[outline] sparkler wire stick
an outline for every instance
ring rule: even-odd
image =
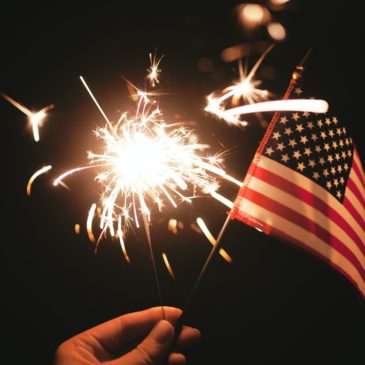
[[[232,218],[231,217],[230,211],[218,235],[215,245],[211,251],[198,277],[188,298],[182,313],[175,325],[175,341],[176,341],[182,329],[189,308],[201,282],[208,268],[210,263],[216,254],[220,250],[221,246],[222,238]],[[292,78],[288,87],[283,97],[284,100],[288,99],[298,79],[300,79],[304,70],[303,66],[311,51],[311,48],[305,55],[292,74]],[[273,117],[273,119],[277,119],[280,113],[277,111]],[[271,133],[271,129],[268,129],[265,134],[264,138],[265,140],[265,136]]]
[[[145,229],[147,239],[149,247],[152,263],[154,274],[155,281],[158,293],[162,311],[163,319],[166,319],[163,301],[162,293],[159,279],[153,250],[150,231],[148,218],[146,214],[143,214],[143,218]]]

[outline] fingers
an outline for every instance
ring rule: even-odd
[[[174,328],[172,324],[165,320],[161,320],[153,329],[145,339],[134,349],[128,353],[116,360],[112,361],[107,364],[114,365],[158,365],[165,359],[172,345],[174,338]],[[172,361],[171,365],[179,364],[174,357]]]
[[[201,338],[201,334],[199,330],[195,328],[184,326],[178,338],[176,343],[178,348],[178,350],[188,350],[195,346],[200,340]]]
[[[111,352],[118,351],[123,348],[127,347],[138,342],[147,335],[158,322],[162,320],[162,311],[161,307],[155,307],[149,309],[124,315],[111,320],[93,328],[85,332],[86,335],[91,335],[106,349]],[[165,315],[167,321],[174,324],[181,314],[181,310],[173,307],[164,307]]]

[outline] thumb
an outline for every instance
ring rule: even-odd
[[[165,320],[161,320],[152,330],[149,334],[136,348],[113,362],[116,365],[159,365],[165,358],[173,343],[174,337],[174,328],[172,324]]]

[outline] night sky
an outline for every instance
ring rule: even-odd
[[[163,55],[160,91],[165,93],[158,99],[167,119],[188,121],[202,142],[211,144],[213,151],[226,150],[226,171],[242,180],[265,130],[254,116],[247,117],[248,127],[243,130],[228,126],[203,112],[205,97],[213,90],[222,89],[238,77],[237,62],[225,62],[220,55],[225,48],[241,43],[251,44],[253,50],[247,59],[250,68],[260,55],[256,42],[271,42],[264,28],[252,33],[244,32],[237,19],[234,2],[137,2],[129,6],[122,1],[99,5],[63,5],[50,3],[46,6],[2,5],[0,16],[1,52],[0,90],[30,108],[39,109],[49,104],[55,104],[44,127],[40,130],[41,140],[36,144],[27,126],[26,117],[4,100],[0,99],[2,163],[2,240],[1,284],[3,353],[13,358],[12,364],[24,363],[51,364],[54,351],[62,341],[81,331],[118,315],[159,304],[145,237],[142,229],[131,231],[127,238],[127,247],[132,263],[125,263],[118,242],[108,239],[102,241],[97,255],[87,237],[84,224],[89,207],[100,193],[91,173],[75,175],[67,181],[72,191],[52,187],[52,179],[65,170],[85,163],[87,150],[95,143],[92,131],[103,121],[79,80],[79,74],[84,76],[107,113],[115,120],[119,112],[134,107],[122,76],[143,88],[146,69],[149,65],[148,53],[155,50]],[[203,342],[189,355],[189,364],[195,364],[346,363],[355,364],[363,353],[365,318],[364,302],[353,286],[345,278],[315,257],[289,244],[267,236],[239,222],[232,222],[224,238],[223,246],[234,260],[230,265],[217,256],[209,269],[189,310],[187,323],[200,328],[203,334]],[[314,48],[304,77],[318,96],[329,101],[331,111],[347,125],[365,161],[363,132],[363,63],[361,34],[363,30],[360,10],[348,2],[293,0],[281,11],[273,11],[272,16],[286,26],[288,37],[269,54],[257,75],[277,99],[284,93],[293,69],[309,48]],[[205,238],[188,228],[197,216],[203,217],[213,233],[217,234],[226,217],[226,207],[206,197],[154,216],[152,231],[163,295],[166,304],[182,307],[211,248]],[[31,199],[25,195],[26,182],[34,171],[49,163],[55,168],[35,182]],[[167,217],[180,219],[186,227],[176,236],[167,230]],[[162,251],[167,253],[176,275],[175,282],[170,278],[160,256]],[[237,189],[225,182],[221,189],[228,198],[234,199]],[[75,223],[81,223],[81,235],[74,234]],[[202,59],[208,59],[209,69],[201,70]]]

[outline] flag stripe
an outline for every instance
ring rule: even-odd
[[[353,187],[351,183],[351,180],[348,180],[348,185],[346,191],[345,198],[346,198],[350,201],[352,205],[357,211],[363,223],[361,224],[364,225],[365,223],[365,219],[364,221],[365,213],[365,208],[357,198],[357,196],[356,196],[351,188]]]
[[[260,159],[257,157],[258,164],[252,170],[256,175],[256,170],[260,167],[273,171],[275,171],[275,175],[270,175],[270,178],[274,184],[279,187],[283,184],[285,190],[288,191],[293,195],[299,194],[309,200],[313,199],[314,203],[325,214],[330,211],[337,216],[341,217],[360,235],[362,242],[365,242],[365,232],[363,227],[365,227],[365,222],[363,219],[346,199],[346,210],[341,203],[330,194],[326,192],[323,188],[304,176],[297,173],[273,160],[261,155]],[[244,186],[239,193],[242,197],[244,194],[244,187],[247,185],[245,180]],[[326,202],[321,198],[326,197]],[[281,177],[285,175],[285,179]]]
[[[306,199],[301,197],[299,198],[293,196],[279,188],[274,187],[274,185],[254,177],[251,180],[250,188],[268,197],[275,197],[275,200],[280,202],[288,208],[294,210],[298,213],[301,213],[310,219],[315,222],[325,230],[327,230],[343,242],[346,242],[347,247],[352,251],[362,264],[362,265],[365,270],[365,247],[360,239],[351,228],[346,230],[342,229],[341,223],[346,223],[343,219],[336,219],[339,217],[333,217],[333,219],[328,219],[326,215],[324,214],[314,206],[306,203]]]
[[[356,285],[363,296],[365,297],[365,284],[360,274],[353,264],[349,260],[336,250],[330,247],[324,242],[310,232],[275,214],[241,197],[238,202],[239,209],[234,212],[234,217],[248,224],[260,228],[264,227],[265,233],[275,235],[294,243],[320,257],[334,267]],[[270,223],[265,222],[270,216]],[[250,214],[244,213],[249,211]]]
[[[357,208],[354,206],[351,199],[348,198],[352,196],[352,195],[351,191],[347,191],[347,194],[343,202],[343,205],[346,209],[353,217],[358,223],[361,227],[365,227],[365,222],[363,216],[360,215]]]
[[[347,184],[347,188],[349,188],[352,192],[363,209],[365,209],[365,201],[364,199],[365,193],[361,187],[360,183],[357,177],[357,175],[355,175],[354,171],[351,171]]]
[[[362,164],[360,160],[358,152],[356,146],[354,150],[353,162],[353,166],[352,166],[354,170],[358,175],[364,187],[365,187],[365,175],[364,171],[362,167]]]
[[[352,169],[350,176],[352,175],[352,179],[358,188],[362,195],[362,196],[364,200],[365,194],[365,186],[360,176],[359,171],[357,171],[353,168]],[[355,166],[357,165],[355,164],[353,164],[353,167]]]
[[[265,209],[277,215],[309,232],[325,244],[330,250],[333,249],[340,253],[350,261],[355,266],[363,280],[365,281],[365,271],[359,259],[342,241],[320,226],[314,221],[290,208],[286,207],[280,203],[264,195],[249,188],[246,189],[245,196],[245,200],[250,200]]]

